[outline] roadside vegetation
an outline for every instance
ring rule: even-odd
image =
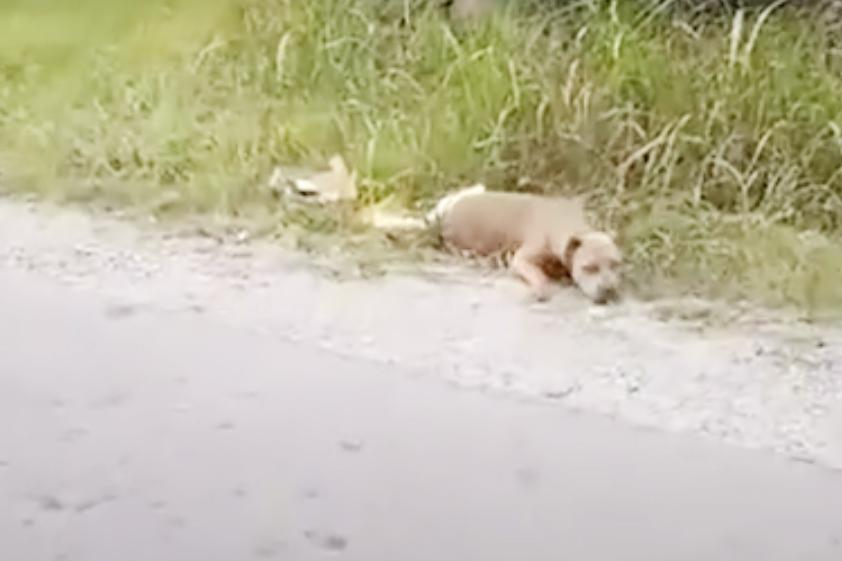
[[[642,296],[667,291],[752,299],[768,304],[797,306],[811,318],[842,309],[842,68],[819,21],[782,6],[690,18],[651,2],[568,2],[557,8],[502,10],[475,23],[449,21],[439,9],[392,0],[148,0],[144,2],[9,0],[0,3],[0,180],[3,188],[64,200],[105,202],[168,216],[191,214],[226,216],[283,229],[296,228],[339,237],[360,228],[349,211],[291,212],[264,185],[274,164],[320,165],[339,152],[360,175],[360,208],[386,201],[413,209],[425,208],[434,197],[463,184],[484,181],[493,188],[588,194],[597,220],[618,230],[630,261],[632,280]]]

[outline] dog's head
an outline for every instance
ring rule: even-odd
[[[566,246],[562,260],[574,282],[584,294],[596,303],[603,304],[616,300],[619,296],[619,291],[621,280],[622,256],[612,236],[607,233],[598,231],[594,231],[572,236]]]

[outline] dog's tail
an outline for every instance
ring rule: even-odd
[[[428,225],[437,223],[453,208],[455,204],[467,197],[483,193],[487,190],[484,184],[475,184],[444,196],[440,199],[432,210],[426,214],[425,219]]]

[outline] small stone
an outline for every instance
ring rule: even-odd
[[[337,535],[329,535],[324,539],[323,546],[326,549],[336,551],[343,550],[347,548],[348,543],[347,539],[341,536]]]
[[[282,542],[273,542],[269,543],[265,543],[257,546],[254,552],[255,556],[260,559],[266,559],[277,558],[286,545]]]
[[[362,441],[356,440],[342,440],[339,444],[342,449],[347,452],[358,452],[362,450],[363,446]]]
[[[111,305],[106,308],[105,314],[108,319],[118,320],[127,318],[133,315],[137,312],[137,308],[133,306],[125,304],[119,304],[115,305]]]
[[[581,390],[581,388],[577,383],[568,387],[555,390],[551,390],[544,392],[544,397],[555,400],[560,400],[564,399]]]
[[[107,495],[102,497],[88,500],[78,503],[75,507],[76,513],[83,513],[89,511],[102,505],[109,502],[113,501],[117,498],[112,495]]]
[[[525,487],[533,487],[539,482],[540,476],[538,472],[531,468],[522,467],[515,471],[515,476],[518,482],[520,483]]]
[[[331,551],[340,551],[345,550],[348,546],[348,539],[340,535],[331,533],[323,535],[316,531],[308,530],[303,535],[313,544],[323,549]]]
[[[39,506],[44,510],[49,511],[60,511],[64,510],[64,506],[59,499],[53,496],[46,496],[39,499],[38,502]]]

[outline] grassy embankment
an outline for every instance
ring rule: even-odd
[[[590,193],[599,218],[619,229],[632,266],[632,278],[642,293],[673,288],[729,297],[749,296],[767,304],[795,304],[811,314],[842,307],[842,71],[824,56],[826,39],[814,24],[786,12],[753,13],[690,25],[656,13],[585,2],[552,15],[504,14],[472,26],[451,25],[436,11],[414,12],[408,25],[400,25],[396,13],[377,13],[374,0],[152,0],[134,3],[105,0],[7,0],[0,5],[0,166],[3,188],[31,191],[62,199],[107,201],[163,214],[204,213],[324,233],[355,228],[347,214],[287,212],[261,185],[274,163],[321,164],[332,152],[342,153],[361,175],[362,206],[389,198],[413,208],[462,183],[484,180],[492,187]]]

